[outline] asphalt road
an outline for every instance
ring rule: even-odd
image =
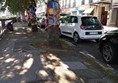
[[[95,42],[94,40],[90,41],[88,40],[84,40],[79,43],[74,43],[73,39],[63,36],[61,38],[73,44],[73,45],[81,50],[85,51],[86,52],[91,56],[94,58],[95,58],[103,64],[111,66],[116,72],[118,76],[118,63],[114,64],[106,64],[102,57],[102,56],[98,49],[99,43]]]

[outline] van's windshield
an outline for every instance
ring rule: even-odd
[[[82,17],[82,24],[86,26],[87,25],[99,25],[100,23],[97,18],[98,17]]]

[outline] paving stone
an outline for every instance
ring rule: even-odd
[[[92,79],[88,80],[88,83],[114,83],[108,80],[103,78],[104,79]]]
[[[105,75],[101,72],[89,69],[80,69],[78,70],[74,70],[74,71],[78,77],[83,77],[87,79],[101,79],[105,77]]]

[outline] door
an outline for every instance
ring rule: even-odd
[[[116,23],[117,28],[118,26],[118,10],[117,12]]]
[[[60,20],[60,26],[61,34],[65,35],[65,31],[67,23],[66,17],[62,17]]]
[[[77,23],[77,19],[78,21],[77,16],[70,16],[67,18],[68,22],[66,25],[66,30],[65,30],[67,35],[70,37],[73,37],[74,29],[75,29],[78,22]]]
[[[107,13],[109,12],[105,11],[105,7],[102,7],[101,19],[101,23],[104,25],[106,25],[107,21]]]
[[[69,28],[70,28],[72,22],[71,21],[71,16],[66,16],[68,17],[64,18],[64,22],[60,24],[62,25],[60,27],[63,35],[69,36],[71,33]]]
[[[70,32],[70,37],[73,37],[74,30],[76,30],[78,26],[78,17],[76,16],[71,16],[70,20],[70,24],[69,22],[68,25],[69,29],[68,27],[68,32]]]
[[[65,18],[66,22],[65,25],[65,29],[64,33],[68,36],[70,36],[72,34],[70,30],[70,28],[72,25],[72,19],[71,21],[72,16],[67,16],[66,20]]]

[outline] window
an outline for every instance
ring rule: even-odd
[[[64,0],[62,3],[62,8],[64,8]]]
[[[74,16],[72,18],[72,23],[78,23],[78,18]]]
[[[89,0],[89,3],[93,3],[93,0]]]
[[[73,5],[75,8],[76,4],[76,0],[74,0]]]
[[[100,23],[97,18],[98,17],[83,17],[82,20],[82,24],[85,25],[99,25]]]
[[[76,16],[67,16],[66,21],[69,23],[78,23],[78,20]]]
[[[85,0],[82,0],[81,4],[84,5],[85,4]]]
[[[69,9],[71,7],[71,3],[69,2],[68,6],[69,4]]]
[[[73,2],[73,6],[75,7],[76,6],[76,2]]]

